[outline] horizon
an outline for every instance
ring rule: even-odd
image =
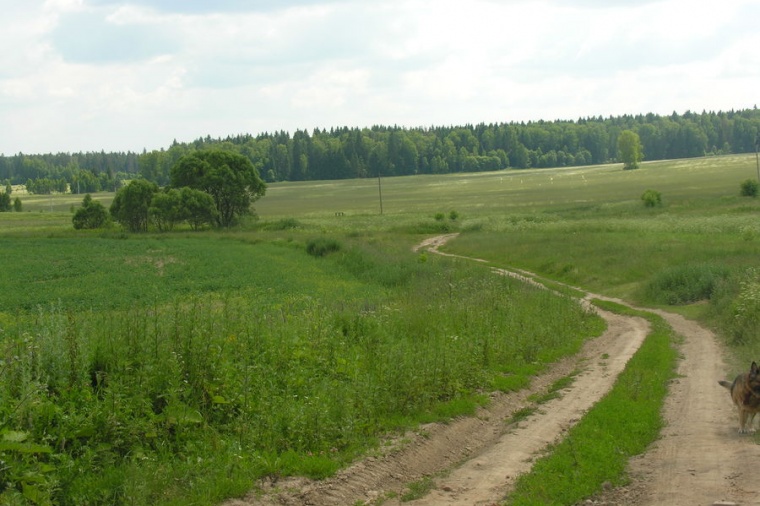
[[[686,113],[699,114],[727,114],[758,109],[756,105],[744,108],[727,110],[703,110],[699,112],[689,110],[681,112],[673,111],[668,114],[660,114],[651,112],[630,114],[615,116],[588,116],[575,119],[555,119],[551,120],[541,119],[517,122],[513,121],[503,121],[487,123],[481,122],[476,123],[470,122],[461,124],[417,126],[383,125],[361,126],[335,125],[328,127],[316,127],[309,129],[281,130],[268,130],[255,133],[250,132],[231,134],[221,137],[211,137],[211,141],[223,141],[240,136],[248,136],[255,138],[274,135],[283,132],[292,138],[293,134],[298,131],[305,132],[312,137],[315,131],[328,132],[335,130],[371,130],[376,128],[399,129],[409,131],[415,130],[428,131],[436,129],[450,129],[473,127],[483,124],[488,125],[527,125],[539,123],[566,123],[577,124],[583,121],[604,121],[628,116],[636,118],[645,117],[651,114],[661,118],[669,117],[675,114],[682,118]],[[190,144],[198,140],[206,139],[211,136],[203,135],[194,139],[186,140],[173,139],[169,144],[150,150],[146,148],[138,150],[107,151],[103,149],[88,151],[61,151],[41,153],[27,153],[21,152],[9,154],[0,153],[0,157],[9,158],[21,155],[25,156],[66,155],[71,155],[79,153],[111,153],[142,154],[143,152],[158,151],[170,148],[174,144]]]

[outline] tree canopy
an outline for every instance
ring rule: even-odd
[[[643,151],[639,135],[631,130],[625,130],[618,136],[618,151],[625,170],[635,169],[638,168],[643,156]]]
[[[120,223],[131,232],[143,232],[148,230],[149,216],[149,208],[154,195],[159,189],[156,184],[142,179],[135,179],[117,192],[110,208],[110,212],[114,219]]]
[[[228,227],[242,216],[251,212],[251,204],[266,193],[266,185],[250,159],[236,152],[219,149],[209,149],[192,152],[182,157],[171,169],[171,185],[176,188],[185,187],[205,192],[213,198],[216,209],[216,221],[219,226]]]
[[[171,168],[184,156],[195,151],[218,149],[237,153],[247,158],[267,181],[290,181],[353,178],[415,174],[435,174],[472,171],[573,166],[618,162],[618,138],[625,129],[639,134],[645,160],[673,159],[718,154],[751,153],[760,129],[760,110],[754,108],[717,112],[628,115],[613,117],[590,117],[571,120],[519,122],[416,128],[382,125],[365,128],[343,127],[305,131],[246,134],[214,139],[208,136],[189,142],[173,142],[168,148],[142,153],[85,153],[0,156],[0,179],[16,184],[27,184],[27,190],[41,193],[66,190],[76,193],[117,190],[120,180],[129,180],[138,175],[161,186],[169,184]]]

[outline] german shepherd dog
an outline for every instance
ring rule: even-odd
[[[720,385],[726,388],[730,391],[731,398],[738,409],[739,417],[739,433],[754,432],[753,421],[756,413],[760,412],[760,367],[753,360],[749,373],[739,374],[732,383],[723,380],[719,381]]]

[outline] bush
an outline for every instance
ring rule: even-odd
[[[449,218],[451,221],[455,221],[459,218],[459,214],[456,210],[452,210],[449,214]]]
[[[662,205],[661,193],[654,190],[649,189],[642,194],[641,199],[644,203],[645,207],[654,207]]]
[[[444,213],[439,212],[434,215],[434,219],[437,221],[443,221],[445,217]]]
[[[109,215],[107,210],[100,202],[92,200],[91,195],[86,193],[81,207],[77,209],[72,219],[73,225],[75,229],[96,229],[101,228],[107,225],[109,219]]]
[[[711,302],[711,313],[719,323],[730,343],[735,346],[751,344],[755,348],[760,340],[760,268],[749,268],[720,284]]]
[[[756,197],[760,188],[760,184],[756,180],[752,179],[747,179],[740,184],[740,195],[747,197]]]
[[[320,237],[321,238],[312,239],[307,242],[306,250],[308,254],[317,257],[322,257],[328,254],[339,251],[341,249],[341,245],[336,239]]]
[[[686,304],[710,299],[719,283],[729,277],[730,273],[728,267],[706,264],[698,265],[683,265],[669,268],[655,275],[646,288],[646,298],[654,303],[673,305]]]

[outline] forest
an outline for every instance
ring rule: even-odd
[[[125,180],[140,176],[161,186],[168,185],[171,167],[184,155],[197,150],[212,147],[232,150],[249,158],[266,182],[318,180],[485,171],[505,169],[546,168],[618,162],[617,141],[621,132],[631,130],[639,134],[646,161],[753,152],[760,137],[760,111],[755,108],[724,112],[676,113],[666,116],[653,114],[610,117],[591,117],[574,121],[566,120],[410,128],[395,126],[374,126],[370,128],[339,128],[273,132],[256,135],[242,134],[214,139],[209,136],[190,142],[173,142],[169,148],[139,153],[70,153],[0,156],[0,180],[8,184],[25,184],[31,193],[44,194],[68,189],[74,193],[113,191]]]

